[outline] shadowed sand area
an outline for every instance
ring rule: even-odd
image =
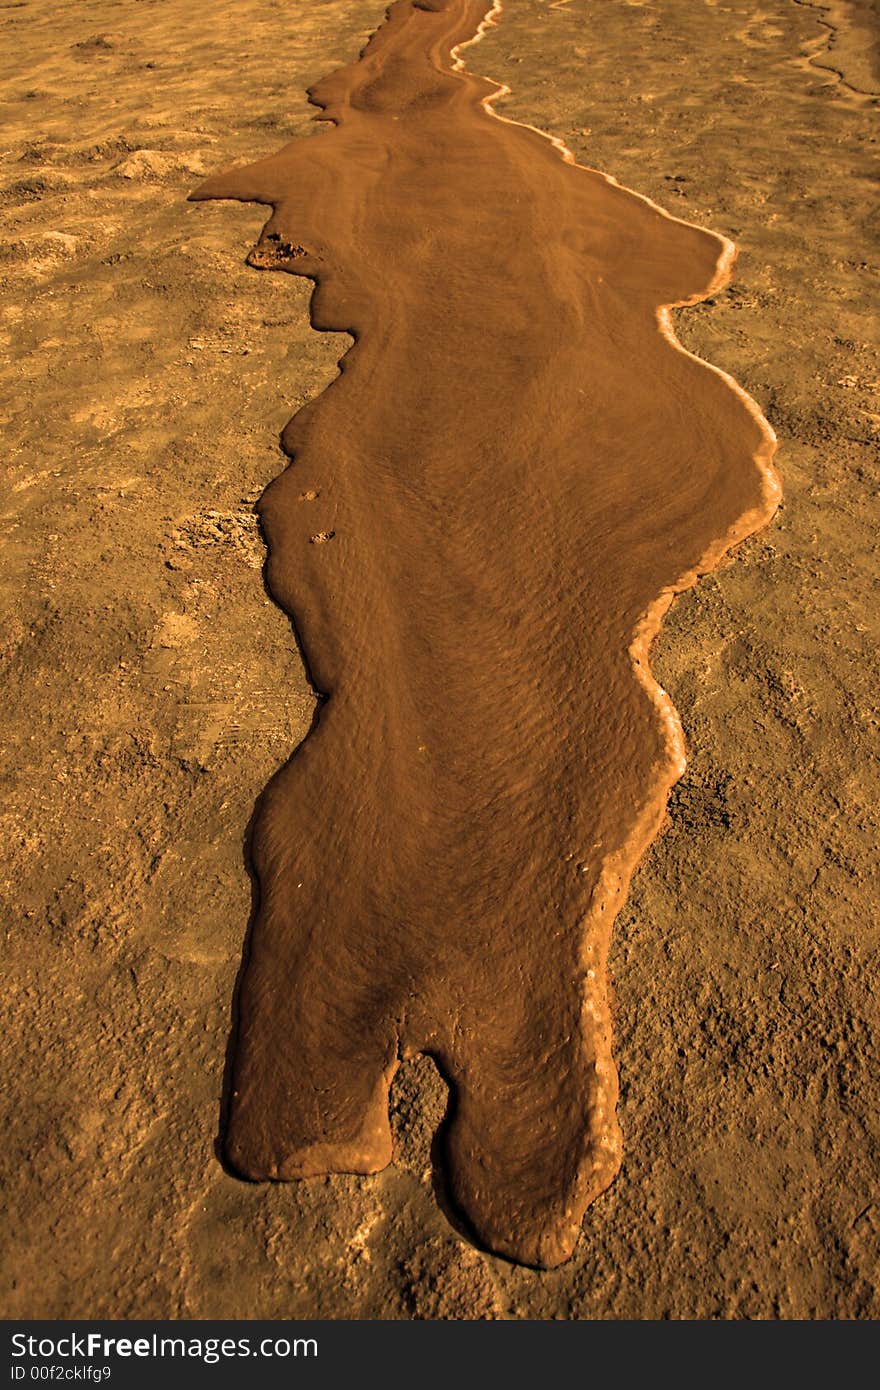
[[[677,347],[664,307],[702,300],[727,280],[734,250],[723,238],[677,220],[597,172],[575,166],[565,148],[528,127],[497,119],[488,105],[503,89],[465,72],[454,55],[498,9],[482,0],[399,0],[358,61],[320,81],[309,95],[334,127],[248,167],[213,176],[192,197],[241,199],[274,207],[251,262],[314,278],[313,326],[354,334],[338,380],[288,424],[282,442],[294,464],[269,487],[260,503],[272,593],[294,620],[315,687],[326,696],[312,732],[262,796],[252,845],[261,898],[242,984],[226,1152],[248,1177],[289,1179],[332,1171],[374,1172],[389,1163],[388,1087],[401,1057],[431,1054],[453,1088],[443,1161],[449,1198],[485,1245],[522,1262],[553,1266],[571,1255],[586,1205],[612,1181],[621,1157],[605,976],[611,922],[684,764],[681,735],[671,704],[647,671],[647,647],[671,599],[771,516],[778,499],[771,429],[732,380]]]

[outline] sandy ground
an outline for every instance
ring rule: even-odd
[[[242,264],[263,219],[258,208],[184,202],[201,173],[268,152],[309,125],[304,87],[355,53],[384,10],[372,0],[216,0],[209,11],[174,0],[57,5],[27,0],[1,5],[3,118],[4,478],[2,486],[4,984],[3,1306],[5,1316],[460,1317],[863,1317],[880,1315],[877,1072],[877,488],[876,222],[870,222],[878,79],[864,37],[872,6],[654,0],[507,0],[503,22],[469,57],[469,65],[512,86],[503,112],[563,135],[580,159],[741,245],[738,280],[715,301],[677,316],[684,344],[738,377],[777,428],[786,502],[774,525],[675,607],[655,652],[655,669],[679,706],[691,762],[616,928],[612,956],[625,1161],[617,1182],[590,1210],[574,1260],[549,1274],[525,1270],[479,1252],[449,1224],[432,1191],[430,1139],[446,1100],[431,1062],[407,1063],[395,1082],[396,1163],[381,1175],[272,1186],[243,1184],[222,1171],[214,1151],[231,995],[252,898],[243,841],[256,794],[308,727],[313,704],[288,623],[265,596],[253,501],[281,464],[276,435],[295,409],[331,379],[346,339],[310,332],[307,285]]]

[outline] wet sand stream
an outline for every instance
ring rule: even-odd
[[[260,501],[272,594],[292,617],[321,706],[311,733],[262,796],[252,846],[261,894],[241,989],[226,1151],[237,1170],[253,1178],[294,1178],[333,1171],[374,1172],[389,1163],[388,1087],[401,1057],[431,1054],[453,1090],[443,1145],[447,1195],[479,1240],[526,1264],[555,1265],[571,1254],[587,1204],[611,1182],[621,1160],[605,971],[610,929],[636,863],[657,830],[685,755],[675,710],[648,670],[647,649],[671,600],[769,519],[778,501],[771,429],[732,379],[683,351],[672,336],[668,308],[705,299],[729,279],[735,250],[724,238],[676,219],[601,173],[577,166],[563,145],[491,111],[502,88],[466,72],[459,51],[501,13],[484,0],[399,0],[357,62],[326,77],[309,94],[331,126],[255,164],[211,177],[193,196],[257,201],[273,207],[251,263],[313,278],[312,325],[353,334],[338,380],[289,422],[282,441],[292,462]]]

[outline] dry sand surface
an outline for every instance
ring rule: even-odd
[[[867,37],[872,5],[608,0],[507,0],[502,20],[467,62],[512,87],[503,112],[564,137],[578,158],[741,246],[736,282],[715,300],[677,315],[677,332],[689,348],[733,374],[765,409],[778,434],[786,501],[771,528],[675,606],[654,653],[654,670],[677,702],[691,762],[615,927],[610,963],[625,1163],[613,1186],[590,1208],[573,1259],[552,1272],[529,1271],[482,1252],[451,1226],[432,1188],[431,1136],[445,1108],[445,1088],[429,1060],[406,1062],[393,1084],[394,1164],[379,1175],[246,1185],[222,1170],[215,1149],[232,992],[252,899],[243,843],[256,796],[309,726],[314,705],[288,622],[264,593],[254,501],[282,464],[276,437],[293,411],[330,381],[347,338],[308,329],[308,284],[243,265],[264,218],[257,208],[184,202],[203,173],[265,154],[310,126],[304,88],[356,53],[385,12],[381,3],[219,0],[206,12],[176,0],[58,6],[30,0],[3,5],[4,235],[3,728],[6,970],[4,1204],[15,1217],[3,1252],[5,1316],[460,1317],[862,1317],[878,1315],[877,911],[876,616],[876,224],[870,223],[878,77]]]

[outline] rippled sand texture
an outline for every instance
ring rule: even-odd
[[[660,825],[668,790],[684,765],[674,710],[647,671],[646,648],[672,596],[770,517],[777,499],[770,428],[730,379],[677,348],[661,306],[699,301],[726,280],[733,252],[722,238],[669,217],[530,128],[497,119],[488,106],[501,89],[466,72],[452,50],[474,38],[492,10],[486,0],[399,0],[358,61],[324,79],[309,93],[333,128],[201,185],[194,197],[254,200],[274,207],[251,261],[314,278],[313,325],[354,334],[339,380],[289,422],[282,442],[293,463],[262,497],[270,589],[294,620],[315,686],[327,696],[311,734],[263,795],[252,847],[262,895],[241,990],[227,1150],[236,1169],[253,1178],[294,1178],[333,1171],[374,1172],[389,1163],[388,1086],[401,1057],[430,1052],[453,1087],[443,1164],[449,1198],[486,1246],[525,1263],[553,1266],[571,1254],[586,1205],[614,1179],[620,1155],[605,969],[610,927],[636,861]]]

